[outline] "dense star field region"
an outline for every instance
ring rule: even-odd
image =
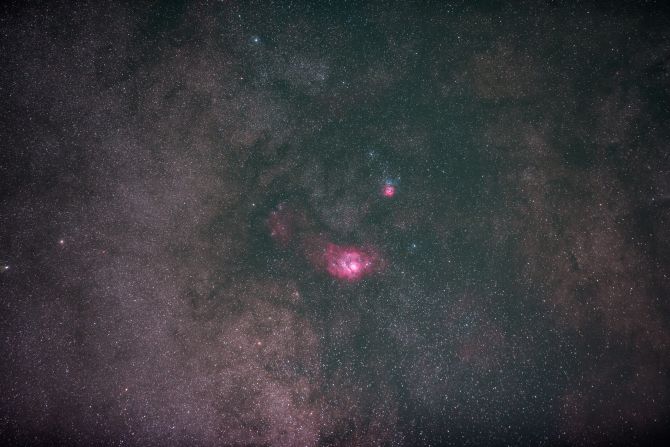
[[[0,445],[245,446],[644,445],[667,437],[670,417],[670,13],[653,2],[604,6],[600,4],[395,2],[17,2],[0,9]]]

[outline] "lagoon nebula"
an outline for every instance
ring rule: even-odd
[[[0,136],[0,445],[257,446],[646,445],[666,439],[670,425],[670,83],[669,12],[652,2],[616,8],[597,4],[397,2],[80,2],[44,5],[17,1],[1,6]]]

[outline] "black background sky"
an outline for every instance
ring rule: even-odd
[[[670,229],[670,45],[668,12],[652,2],[612,7],[588,3],[576,5],[379,2],[226,2],[133,2],[132,6],[97,2],[4,4],[0,17],[0,441],[4,445],[530,445],[645,444],[664,435],[670,420],[669,355]],[[329,276],[328,245],[358,250],[371,260],[370,270],[357,282]],[[396,188],[392,198],[379,193],[386,183]]]

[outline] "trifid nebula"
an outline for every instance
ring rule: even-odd
[[[3,2],[0,19],[0,446],[597,446],[666,445],[670,429],[670,12],[659,2],[597,2],[231,1]]]

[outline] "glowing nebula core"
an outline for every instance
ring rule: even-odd
[[[382,189],[382,195],[387,198],[391,198],[395,196],[396,192],[396,188],[394,185],[390,184],[385,184]]]
[[[353,246],[341,246],[328,242],[324,253],[327,271],[331,276],[335,278],[352,282],[358,281],[367,275],[375,271],[378,266],[376,261],[377,257],[371,250],[366,250]]]

